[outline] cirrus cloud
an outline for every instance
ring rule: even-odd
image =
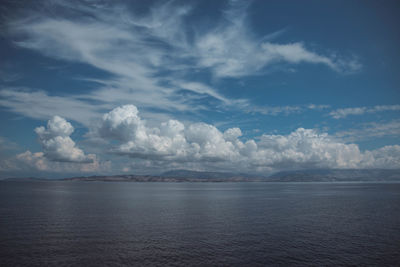
[[[329,115],[336,119],[346,118],[347,116],[354,115],[362,115],[366,113],[370,113],[369,114],[387,111],[400,111],[400,105],[375,105],[377,106],[369,107],[361,107],[343,108],[334,110],[329,113]]]
[[[362,66],[354,60],[322,52],[311,51],[303,41],[287,43],[274,41],[274,35],[258,37],[252,32],[247,16],[246,5],[235,2],[229,2],[220,19],[211,27],[204,27],[202,22],[194,24],[188,23],[194,7],[189,5],[178,6],[171,2],[154,4],[147,12],[140,14],[120,2],[112,6],[100,1],[73,3],[63,1],[42,2],[47,7],[40,10],[25,9],[22,17],[7,22],[8,32],[17,46],[38,52],[46,56],[69,62],[82,63],[110,74],[101,78],[83,77],[85,81],[94,83],[95,88],[71,97],[67,95],[48,97],[45,92],[35,91],[29,93],[1,91],[4,99],[0,104],[14,111],[30,116],[17,97],[40,94],[50,101],[36,102],[34,116],[43,118],[42,111],[50,105],[57,110],[61,107],[52,103],[64,101],[70,106],[78,106],[83,112],[74,119],[87,124],[99,109],[89,104],[94,101],[101,107],[133,103],[144,111],[152,110],[156,101],[158,109],[164,112],[173,112],[192,111],[199,95],[206,95],[230,108],[246,105],[246,99],[233,99],[222,94],[218,88],[206,82],[193,79],[193,72],[208,73],[217,78],[238,78],[256,75],[277,64],[322,64],[337,72],[354,72]],[[182,96],[182,89],[192,93]]]

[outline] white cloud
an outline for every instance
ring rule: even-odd
[[[35,129],[39,139],[40,144],[41,144],[44,151],[44,156],[48,159],[52,161],[66,162],[89,163],[93,162],[93,155],[89,156],[84,154],[84,153],[80,148],[76,147],[75,143],[70,137],[74,130],[73,126],[63,118],[56,116],[49,120],[47,124],[47,128],[41,126]]]
[[[322,105],[324,104],[320,105],[322,104],[318,105],[314,104],[310,104],[306,106],[308,107],[306,108],[313,110],[321,110],[330,108],[330,105]]]
[[[99,161],[95,154],[86,155],[91,161],[90,163],[62,162],[49,160],[43,152],[32,152],[28,150],[26,152],[20,153],[13,157],[0,159],[0,177],[4,178],[20,176],[25,177],[30,177],[34,176],[41,177],[47,176],[48,177],[54,178],[58,176],[75,175],[82,175],[82,173],[97,173],[101,174],[110,173],[111,169],[111,161]]]
[[[257,113],[259,113],[265,115],[275,116],[280,115],[282,114],[287,115],[295,113],[299,113],[303,112],[305,108],[304,107],[299,105],[285,106],[262,106],[262,107],[250,105],[247,108],[248,112]]]
[[[63,117],[74,120],[83,124],[84,125],[89,126],[94,119],[99,116],[102,110],[109,107],[106,105],[93,105],[72,96],[53,96],[43,91],[34,91],[21,88],[5,88],[0,91],[0,105],[8,108],[12,111],[31,118],[40,119],[47,119],[51,118],[51,114],[58,114]]]
[[[101,172],[109,172],[111,167],[111,163],[109,161],[101,162],[97,159],[96,155],[92,154],[87,155],[88,160],[84,163],[68,162],[63,161],[63,162],[49,160],[45,153],[41,152],[32,153],[29,149],[28,151],[16,155],[15,159],[10,159],[6,161],[9,165],[6,171],[15,170],[13,171],[24,172],[35,171],[57,173],[75,173],[82,172],[86,173]]]
[[[376,105],[378,106],[374,106],[371,110],[371,112],[375,112],[388,111],[399,111],[400,109],[400,105]]]
[[[393,137],[400,136],[400,121],[396,120],[392,121],[383,123],[373,122],[361,124],[358,128],[349,129],[344,131],[335,132],[335,136],[344,140],[352,142],[378,138],[387,137]]]
[[[27,152],[21,153],[16,156],[17,160],[24,163],[30,167],[42,171],[48,170],[49,168],[48,163],[49,161],[44,157],[44,153],[43,152],[39,152],[33,153],[29,151],[25,151]]]
[[[348,116],[349,115],[361,115],[365,113],[367,109],[368,108],[362,107],[358,107],[356,108],[350,108],[338,109],[333,111],[329,113],[329,115],[336,119],[344,118]]]
[[[272,42],[273,37],[256,38],[247,22],[246,5],[232,2],[223,13],[223,18],[212,27],[203,27],[201,22],[192,25],[187,20],[193,8],[188,5],[178,7],[172,2],[154,5],[147,13],[139,14],[126,7],[117,4],[113,6],[95,1],[70,4],[63,1],[44,2],[46,7],[35,13],[26,10],[23,18],[9,22],[9,32],[14,34],[18,46],[37,51],[50,57],[73,62],[84,63],[109,73],[110,77],[99,79],[83,78],[88,82],[96,83],[98,88],[73,96],[51,96],[41,91],[24,91],[4,88],[1,92],[2,98],[0,105],[30,117],[47,119],[52,112],[82,123],[86,125],[104,109],[124,104],[133,103],[145,113],[154,112],[154,107],[163,112],[186,112],[201,108],[212,108],[193,104],[199,99],[194,95],[181,95],[181,90],[185,89],[197,94],[206,95],[222,103],[224,107],[244,106],[249,101],[242,99],[232,99],[220,93],[218,88],[193,80],[192,73],[200,71],[209,71],[216,77],[238,77],[257,74],[273,64],[287,63],[292,64],[302,63],[323,64],[336,71],[350,71],[355,69],[356,64],[352,61],[334,56],[324,55],[308,50],[304,44],[299,42],[289,44]]]
[[[18,175],[31,176],[35,174],[42,176],[44,172],[51,173],[76,174],[80,172],[86,173],[109,172],[111,168],[111,161],[100,161],[95,154],[85,154],[81,149],[77,147],[75,143],[69,136],[74,132],[74,127],[65,119],[58,116],[53,116],[48,122],[46,127],[40,126],[35,129],[39,141],[43,149],[43,152],[32,152],[28,150],[11,158],[4,158],[0,159],[0,171],[3,175]]]
[[[119,107],[104,115],[102,124],[97,133],[104,139],[118,141],[111,152],[147,161],[150,166],[164,166],[172,164],[177,167],[181,164],[200,169],[228,170],[258,172],[285,169],[324,168],[400,168],[400,162],[397,158],[397,146],[388,147],[384,149],[362,152],[356,144],[347,144],[325,133],[319,133],[314,130],[300,128],[287,135],[270,135],[264,134],[255,139],[242,140],[242,131],[238,128],[231,128],[222,132],[212,125],[201,123],[197,123],[186,125],[173,119],[163,123],[158,127],[151,128],[146,126],[146,122],[140,118],[137,108],[133,104]],[[385,152],[390,153],[386,159]],[[391,166],[388,162],[395,163]]]
[[[154,127],[148,126],[148,122],[142,119],[138,110],[134,105],[124,105],[116,108],[105,114],[97,128],[92,133],[103,140],[100,150],[110,147],[108,158],[114,161],[112,170],[110,161],[100,162],[94,154],[85,155],[70,138],[73,131],[72,125],[63,119],[58,117],[51,119],[46,128],[40,127],[36,129],[43,147],[43,152],[35,152],[27,151],[17,155],[14,159],[0,160],[0,169],[3,173],[15,170],[27,172],[31,171],[75,173],[79,171],[86,172],[118,173],[122,171],[145,174],[162,172],[166,169],[181,168],[197,170],[231,171],[236,172],[266,174],[280,170],[326,168],[400,168],[400,146],[394,145],[371,150],[361,151],[356,144],[343,142],[348,138],[344,135],[331,136],[312,129],[300,128],[286,135],[272,134],[263,134],[254,138],[244,138],[241,129],[235,127],[222,131],[212,125],[204,123],[183,123],[177,120],[167,120]],[[388,131],[399,128],[395,122],[389,125],[377,125],[377,129],[384,127]],[[378,134],[380,130],[374,130],[372,134]]]
[[[370,114],[373,113],[388,111],[400,111],[400,105],[376,105],[378,106],[368,107],[364,107],[346,108],[338,109],[333,111],[329,113],[329,115],[336,119],[339,119],[344,118],[350,115],[362,115],[368,113]]]
[[[187,100],[175,95],[175,88],[160,84],[163,78],[158,76],[157,73],[178,65],[177,62],[168,62],[172,54],[168,48],[170,35],[165,24],[174,24],[184,14],[178,9],[173,8],[168,5],[160,7],[146,17],[141,17],[126,13],[123,9],[114,8],[104,9],[101,5],[88,7],[80,3],[73,7],[65,4],[66,13],[58,15],[56,19],[50,15],[34,16],[10,24],[10,29],[17,35],[21,34],[25,36],[23,41],[16,42],[20,47],[36,50],[48,56],[69,61],[85,63],[112,74],[109,78],[99,79],[84,79],[96,83],[101,86],[92,91],[76,95],[76,99],[86,102],[95,100],[102,104],[110,103],[114,106],[126,102],[133,102],[142,108],[153,108],[156,102],[159,109],[170,111],[188,110]],[[82,14],[73,18],[62,18],[71,9]],[[170,29],[181,28],[178,24]],[[64,4],[59,2],[55,6]],[[13,108],[22,109],[14,105]],[[171,23],[165,21],[172,19]]]
[[[296,64],[304,62],[307,63],[322,64],[327,66],[336,71],[341,72],[351,72],[358,71],[361,67],[361,65],[351,60],[346,61],[332,57],[320,55],[314,52],[310,51],[306,49],[303,43],[296,42],[298,43],[282,44],[265,43],[261,46],[265,52],[268,61],[284,61]]]
[[[0,136],[0,155],[5,151],[10,151],[15,150],[19,147],[18,144],[15,143],[11,141],[7,138]]]
[[[319,134],[315,130],[300,128],[286,136],[278,135],[262,135],[259,142],[261,165],[265,158],[272,163],[284,168],[292,168],[296,166],[299,168],[356,168],[359,163],[362,159],[362,154],[356,144],[346,144],[331,138],[327,133]]]
[[[398,145],[393,145],[391,146],[385,146],[379,149],[378,149],[371,151],[366,151],[364,157],[364,159],[362,163],[363,166],[369,168],[383,168],[394,169],[399,168],[400,164],[400,146]]]
[[[204,68],[211,68],[214,74],[218,77],[238,77],[257,74],[265,68],[274,64],[284,63],[295,64],[301,63],[322,64],[338,72],[349,73],[357,71],[361,69],[361,64],[357,61],[353,59],[345,59],[334,56],[321,55],[313,51],[308,50],[302,42],[289,43],[285,44],[268,41],[262,41],[269,38],[256,38],[250,29],[243,5],[232,5],[228,12],[225,12],[225,19],[220,22],[215,28],[198,37],[196,44],[196,48],[199,65]]]
[[[223,103],[226,104],[231,105],[235,102],[239,102],[238,101],[234,101],[225,97],[217,92],[212,88],[202,83],[198,82],[193,82],[177,81],[173,81],[173,84],[183,89],[188,90],[201,95],[207,95],[219,100]]]
[[[301,113],[307,110],[322,110],[330,108],[330,106],[328,105],[318,105],[314,104],[302,105],[297,105],[275,106],[259,106],[251,105],[248,103],[243,103],[242,105],[244,109],[248,112],[253,113],[259,113],[265,115],[275,116],[280,115],[287,115],[295,113]]]

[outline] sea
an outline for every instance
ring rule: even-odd
[[[400,266],[400,183],[290,183],[241,182],[233,183],[186,183],[92,182],[52,181],[30,182],[0,181],[0,266]]]

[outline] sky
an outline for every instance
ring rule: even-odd
[[[245,173],[268,175],[278,171],[308,169],[369,169],[373,168],[400,169],[400,16],[399,1],[118,1],[69,1],[53,0],[25,2],[3,0],[0,6],[0,177],[59,177],[119,174],[156,174],[175,169]]]

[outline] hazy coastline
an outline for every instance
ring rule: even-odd
[[[245,174],[240,174],[220,172],[206,172],[182,170],[178,170],[168,171],[159,175],[103,175],[87,176],[71,177],[56,179],[30,177],[24,178],[7,178],[2,181],[87,181],[122,182],[393,182],[400,181],[400,170],[374,169],[365,170],[361,169],[319,169],[315,170],[303,170],[279,172],[268,176],[261,176]]]

